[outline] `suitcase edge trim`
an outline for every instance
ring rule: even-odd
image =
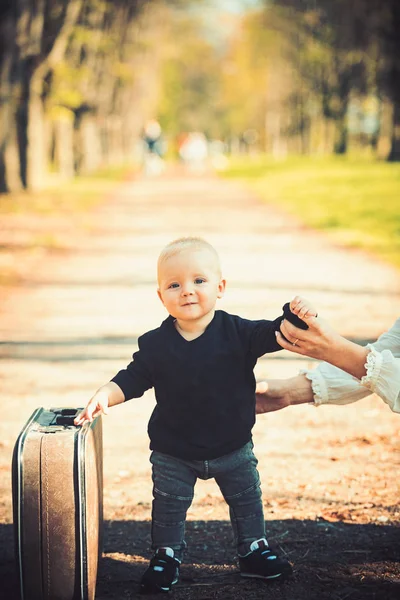
[[[86,494],[86,474],[85,457],[88,434],[98,426],[102,429],[101,417],[97,417],[92,423],[87,423],[82,427],[74,427],[74,460],[76,469],[75,474],[75,498],[78,504],[76,512],[77,523],[79,534],[79,543],[77,548],[78,560],[76,565],[79,575],[79,586],[75,592],[80,600],[89,600],[88,589],[87,537],[87,513],[85,500]],[[24,462],[23,455],[26,441],[33,424],[38,422],[41,414],[48,409],[37,407],[26,422],[19,434],[14,447],[14,456],[15,466],[12,470],[15,474],[16,489],[15,494],[16,509],[14,519],[16,523],[15,533],[16,541],[16,559],[18,567],[21,600],[25,600],[28,590],[25,590],[26,584],[24,580],[24,566],[23,543],[24,533],[23,529],[24,511],[23,503],[24,491]]]
[[[17,537],[18,559],[18,565],[20,585],[21,600],[24,600],[23,566],[22,551],[22,496],[23,474],[23,467],[22,454],[24,443],[31,425],[43,410],[43,406],[34,411],[19,434],[17,442],[16,458],[17,480],[17,491],[16,495],[17,509]]]
[[[87,556],[87,520],[86,503],[84,500],[86,497],[86,472],[85,457],[87,437],[90,430],[93,430],[99,418],[99,416],[90,423],[87,423],[78,429],[75,436],[75,445],[77,472],[77,492],[79,508],[78,513],[79,533],[79,555],[80,577],[80,592],[81,600],[88,600],[88,567],[86,558]]]
[[[78,483],[77,488],[78,501],[79,545],[80,587],[80,594],[81,600],[85,600],[85,592],[87,581],[87,570],[84,562],[84,558],[86,550],[86,541],[85,537],[86,533],[86,509],[84,500],[85,496],[85,472],[84,457],[86,441],[86,433],[88,430],[88,426],[80,429],[76,432],[75,439],[75,444],[77,471],[77,479]]]

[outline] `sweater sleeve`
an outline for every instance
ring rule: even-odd
[[[263,356],[264,354],[283,350],[276,340],[275,332],[280,331],[280,326],[284,318],[287,319],[294,325],[303,329],[308,329],[306,323],[290,311],[289,303],[286,303],[283,307],[283,313],[278,317],[272,321],[266,320],[252,321],[252,325],[250,339],[250,351],[257,357]]]
[[[342,405],[354,402],[373,393],[379,395],[386,404],[390,407],[393,412],[400,412],[400,319],[398,319],[391,329],[380,336],[374,344],[367,346],[370,350],[366,360],[366,375],[359,380],[330,364],[323,362],[315,370],[301,370],[311,382],[316,406],[323,404],[337,404]]]
[[[112,381],[118,385],[124,394],[126,400],[141,397],[147,389],[153,387],[151,372],[149,365],[149,360],[146,361],[145,357],[146,353],[141,347],[141,338],[138,339],[139,350],[133,354],[133,359],[129,365],[124,369],[120,371],[113,377]]]

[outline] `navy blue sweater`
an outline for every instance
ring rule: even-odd
[[[170,316],[156,329],[146,333],[138,339],[139,350],[133,354],[133,361],[112,379],[122,390],[126,400],[142,396],[147,389],[154,387],[157,404],[151,416],[148,427],[150,448],[176,457],[191,460],[208,460],[220,457],[241,447],[251,439],[251,433],[255,420],[255,379],[253,370],[259,356],[283,349],[276,341],[275,333],[279,328],[283,315],[273,321],[265,320],[252,321],[221,311],[216,311],[214,318],[201,336],[191,341],[185,340],[174,327],[174,318]],[[296,323],[297,318],[288,311],[285,304],[285,317]]]

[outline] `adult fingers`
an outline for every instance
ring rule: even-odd
[[[297,315],[300,319],[306,319],[310,309],[310,307],[305,305],[301,307]],[[311,312],[310,315],[312,314]]]
[[[306,317],[309,330],[313,330],[320,331],[321,327],[323,323],[322,319],[318,318],[316,317],[318,316],[309,316],[307,317]]]
[[[300,308],[300,307],[303,302],[303,298],[300,296],[296,295],[292,300],[290,303],[290,308],[292,311],[297,309]]]
[[[276,332],[276,338],[279,345],[283,348],[295,353],[303,354],[303,352],[301,348],[300,348],[298,344],[299,340],[298,338],[294,338],[293,337],[294,341],[289,341],[286,339],[284,339],[288,336],[283,337],[283,336],[280,332]]]
[[[284,319],[280,326],[280,330],[283,336],[291,343],[296,342],[301,339],[304,330],[297,327],[288,321],[289,320]]]

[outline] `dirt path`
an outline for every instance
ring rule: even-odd
[[[400,296],[400,272],[362,253],[333,247],[323,236],[300,226],[295,220],[264,206],[239,185],[210,177],[192,178],[164,177],[157,180],[139,180],[124,184],[114,196],[90,217],[90,235],[69,238],[70,252],[50,255],[31,269],[23,286],[4,289],[0,306],[0,377],[3,412],[0,422],[0,584],[8,599],[18,598],[13,559],[10,478],[10,462],[13,443],[22,426],[36,406],[83,405],[95,389],[129,361],[139,335],[166,317],[155,292],[155,264],[160,247],[178,235],[203,235],[219,249],[229,289],[219,307],[249,318],[274,318],[284,303],[297,293],[307,296],[327,319],[344,334],[360,341],[372,340],[397,318]],[[399,418],[377,399],[373,397],[347,407],[299,407],[260,417],[254,435],[261,473],[269,538],[294,562],[294,579],[281,587],[241,581],[236,568],[227,509],[214,482],[199,482],[187,529],[188,550],[180,583],[173,595],[178,599],[278,599],[297,600],[330,599],[389,600],[400,597],[399,486]],[[151,489],[146,424],[155,402],[150,392],[143,399],[115,408],[105,422],[105,548],[99,575],[98,599],[138,598],[138,582],[149,554]],[[310,363],[284,352],[258,361],[257,376],[287,377]]]

